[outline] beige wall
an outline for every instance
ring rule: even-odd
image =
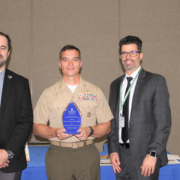
[[[31,43],[32,45],[31,32],[31,1],[17,0],[15,4],[14,2],[16,1],[12,0],[8,0],[6,1],[0,0],[0,16],[1,20],[0,25],[0,31],[8,34],[11,38],[12,44],[12,48],[10,58],[8,64],[9,69],[10,69],[26,77],[31,81],[31,70],[32,50]]]
[[[166,78],[169,90],[170,96],[170,100],[172,115],[172,127],[169,139],[168,141],[167,150],[175,154],[180,154],[180,120],[179,122],[180,112],[179,110],[180,106],[180,96],[179,92],[180,86],[179,80],[180,74],[179,68],[180,68],[179,52],[180,42],[180,24],[178,23],[180,18],[180,0],[166,0],[168,1],[160,0],[156,1],[140,0],[132,1],[134,0],[124,1],[122,0],[120,4],[120,38],[121,38],[127,35],[135,35],[140,37],[143,41],[143,51],[144,55],[142,65],[146,70],[163,75]]]
[[[180,96],[178,92],[180,83],[178,83],[180,62],[178,58],[178,50],[180,43],[180,27],[179,23],[180,15],[179,11],[180,7],[180,0],[161,0],[157,1],[139,0],[134,1],[132,0],[125,1],[115,0],[78,0],[74,1],[70,0],[16,0],[1,1],[0,12],[1,22],[0,31],[9,34],[12,40],[12,52],[8,68],[28,78],[30,82],[32,93],[33,107],[35,105],[43,90],[53,84],[61,78],[58,66],[58,58],[60,49],[67,44],[72,44],[80,48],[82,54],[83,66],[81,76],[85,79],[101,88],[108,100],[110,82],[123,73],[119,64],[118,43],[121,38],[127,35],[135,35],[140,37],[143,41],[143,50],[144,56],[142,65],[147,70],[156,73],[162,74],[166,78],[168,85],[171,99],[170,99],[172,114],[172,128],[167,148],[171,153],[180,154],[179,118],[180,114],[179,110],[180,104],[179,102]],[[98,148],[102,151],[102,145],[105,139],[98,139]],[[30,141],[38,141],[33,136]]]

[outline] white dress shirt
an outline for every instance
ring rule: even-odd
[[[1,105],[2,93],[4,80],[5,71],[5,67],[4,69],[0,74],[0,107]]]
[[[125,72],[125,76],[123,80],[122,87],[122,102],[124,101],[125,93],[127,87],[128,81],[127,82],[127,77],[131,77],[133,78],[130,83],[131,84],[132,84],[134,79],[138,73],[141,68],[141,66],[132,74],[130,75],[132,76],[128,76]],[[128,119],[130,123],[131,109],[132,105],[132,101],[134,93],[134,92],[136,85],[138,77],[137,76],[136,80],[135,80],[133,85],[129,94],[129,119]],[[123,144],[123,142],[121,136],[122,128],[119,128],[119,143]],[[121,111],[119,107],[120,114],[119,112],[119,116],[121,114],[122,116],[123,112],[123,107]],[[127,140],[127,143],[129,143],[129,140]]]

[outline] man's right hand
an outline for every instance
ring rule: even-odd
[[[113,169],[113,170],[116,175],[116,172],[120,173],[121,169],[119,166],[120,166],[120,161],[118,153],[114,152],[116,153],[111,153],[110,155],[110,159]]]
[[[66,133],[65,134],[66,130],[63,128],[59,128],[55,130],[56,137],[61,140],[66,139],[72,136],[73,135],[70,135]]]
[[[0,168],[4,168],[8,166],[9,161],[8,158],[8,152],[7,154],[6,150],[2,149],[0,149]]]
[[[3,168],[5,168],[9,166],[9,162],[11,161],[8,160],[5,162],[1,165],[0,164],[0,169]]]
[[[67,131],[63,128],[53,128],[43,124],[38,124],[34,123],[33,128],[33,130],[34,134],[44,138],[48,139],[56,137],[61,140],[66,139],[70,137],[72,136],[68,134],[63,132]]]

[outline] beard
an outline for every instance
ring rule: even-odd
[[[131,61],[134,63],[130,65],[123,63],[122,63],[125,69],[125,70],[130,71],[137,68],[137,66],[138,68],[140,64],[138,62],[134,62],[135,61],[131,59],[127,59],[123,62],[130,61]]]
[[[7,59],[5,59],[0,53],[0,58],[2,58],[2,60],[0,62],[0,67],[1,67],[5,64],[6,64]]]

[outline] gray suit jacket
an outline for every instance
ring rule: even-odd
[[[142,165],[143,160],[149,151],[152,150],[156,151],[158,155],[158,159],[160,162],[160,166],[167,164],[166,146],[171,126],[171,115],[169,103],[169,95],[165,78],[160,75],[155,74],[142,70],[138,78],[133,97],[131,113],[129,129],[129,133],[130,149],[134,165],[138,168]],[[111,131],[108,137],[108,145],[109,153],[115,152],[119,153],[119,92],[120,84],[124,77],[124,75],[112,82],[110,89],[110,95],[109,102],[114,118],[111,122]]]

